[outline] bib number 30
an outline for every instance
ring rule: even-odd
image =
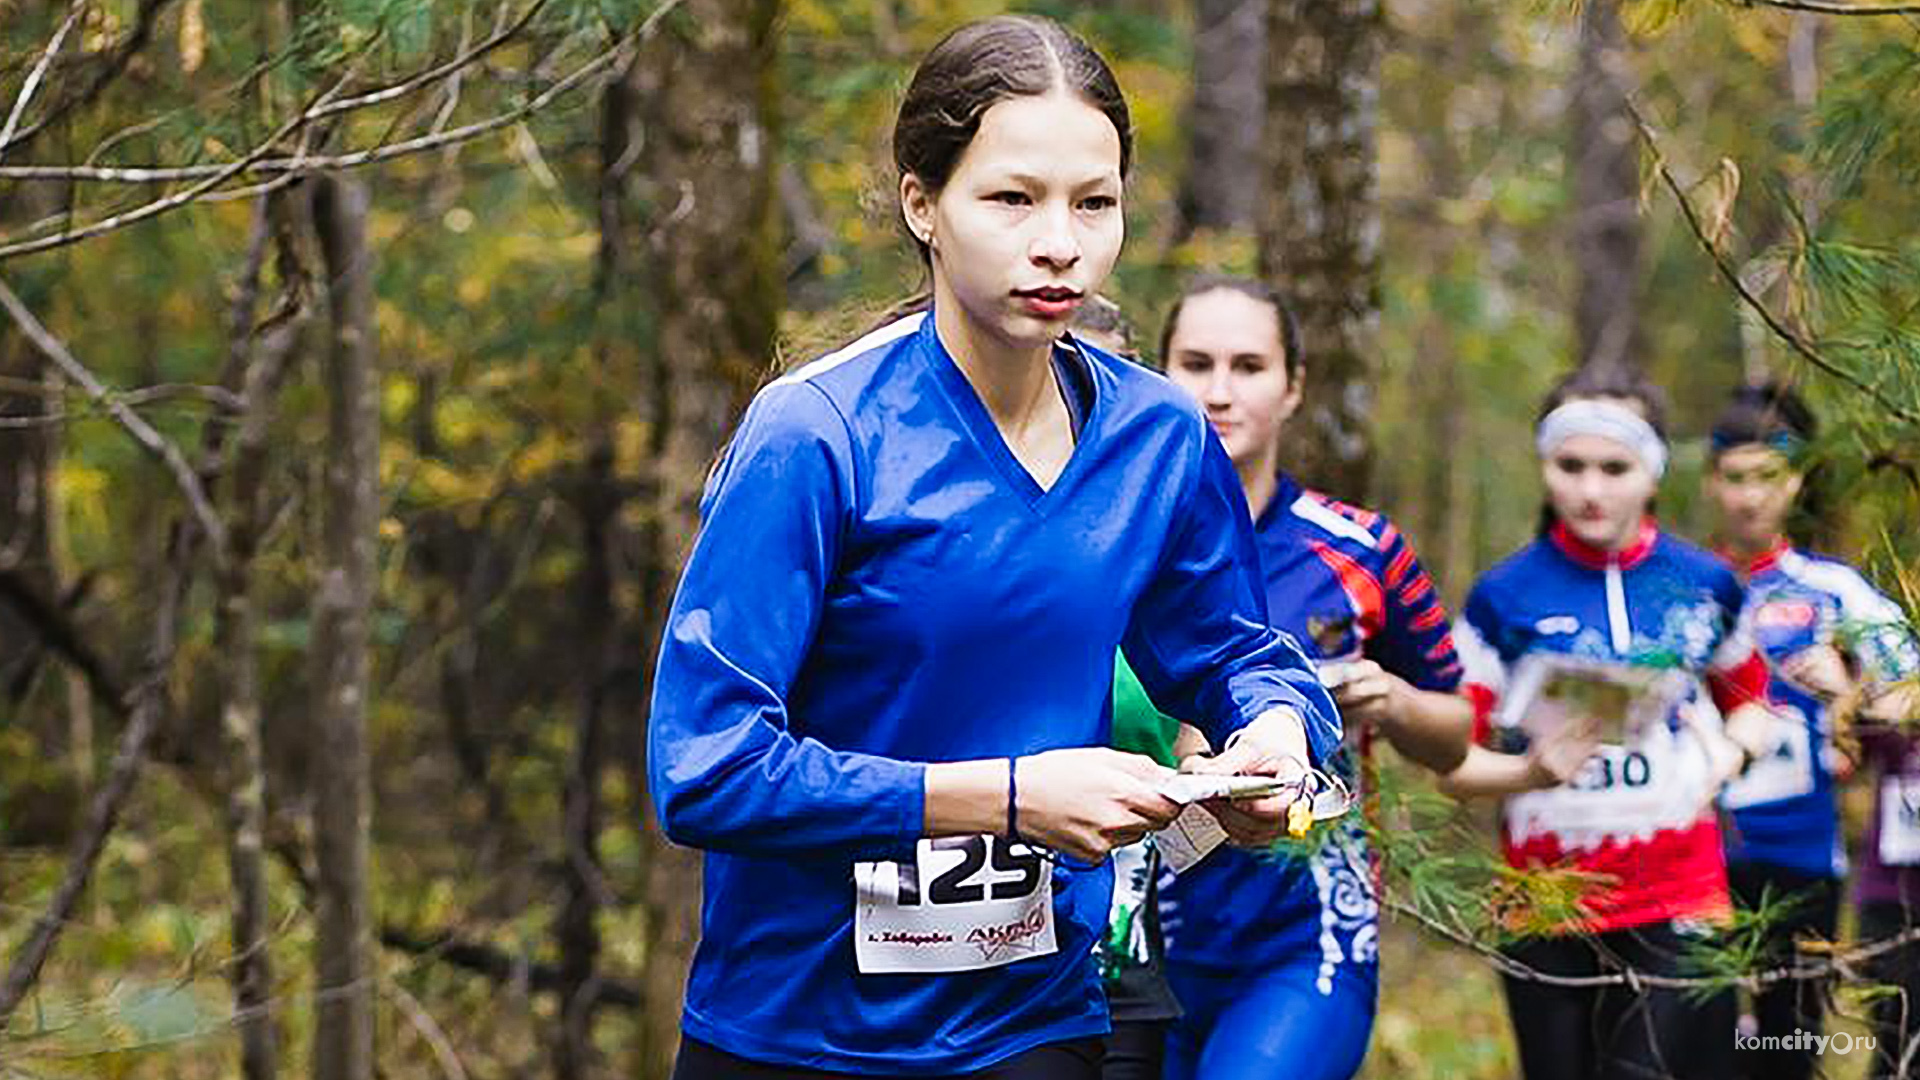
[[[1039,854],[1026,845],[984,835],[920,840],[912,862],[866,862],[854,864],[856,960],[861,973],[933,973],[984,969],[1057,952],[1050,873]]]

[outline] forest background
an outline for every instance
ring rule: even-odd
[[[643,730],[652,650],[705,471],[746,397],[771,370],[833,346],[921,283],[895,214],[891,114],[914,60],[947,29],[1004,4],[954,0],[0,0],[0,616],[0,1077],[662,1077],[695,918],[697,862],[661,841],[645,807]],[[1530,421],[1548,384],[1578,364],[1640,365],[1673,394],[1678,445],[1660,507],[1671,528],[1703,539],[1703,426],[1734,385],[1773,376],[1803,387],[1828,424],[1816,450],[1828,502],[1809,531],[1914,609],[1920,604],[1920,7],[1802,0],[1510,3],[1497,0],[1096,0],[1013,4],[1066,20],[1115,61],[1138,125],[1127,247],[1111,288],[1148,349],[1181,278],[1201,268],[1267,272],[1297,296],[1306,325],[1310,404],[1291,432],[1299,470],[1327,491],[1386,510],[1410,533],[1449,600],[1532,532],[1538,500]],[[1493,1077],[1513,1069],[1496,982],[1483,960],[1394,918],[1370,1076]]]

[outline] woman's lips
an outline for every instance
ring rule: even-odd
[[[1014,295],[1027,313],[1046,320],[1062,320],[1070,317],[1079,305],[1083,297],[1078,291],[1062,287],[1043,287],[1038,289],[1015,290]]]

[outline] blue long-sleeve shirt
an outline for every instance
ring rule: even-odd
[[[703,936],[687,991],[686,1033],[750,1059],[853,1072],[938,1074],[977,1070],[1038,1044],[1103,1032],[1106,1012],[1089,951],[1107,911],[1107,869],[1052,872],[1058,951],[979,971],[870,975],[855,969],[853,863],[908,857],[924,830],[924,763],[1024,755],[1109,742],[1113,649],[1121,647],[1150,694],[1169,713],[1197,718],[1216,743],[1272,707],[1291,706],[1304,716],[1316,760],[1338,747],[1338,716],[1294,643],[1270,629],[1243,495],[1229,461],[1192,403],[1159,376],[1087,348],[1062,346],[1053,358],[1079,431],[1073,455],[1051,488],[1042,489],[1018,462],[925,315],[898,321],[769,385],[756,397],[706,490],[702,525],[667,623],[654,690],[649,737],[651,790],[669,836],[707,850]]]

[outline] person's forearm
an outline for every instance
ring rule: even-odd
[[[1473,719],[1473,704],[1460,695],[1427,691],[1405,685],[1398,708],[1380,721],[1380,731],[1399,753],[1436,773],[1445,775],[1459,768],[1468,755]]]
[[[1291,758],[1301,767],[1310,767],[1314,764],[1303,717],[1290,706],[1276,706],[1264,712],[1252,722],[1232,735],[1228,741],[1229,747],[1244,741],[1266,755],[1284,759]]]
[[[1208,754],[1213,750],[1204,733],[1192,725],[1180,723],[1173,748],[1176,761],[1183,761],[1190,757]]]
[[[1872,688],[1860,711],[1861,715],[1872,720],[1886,722],[1902,722],[1920,719],[1920,680],[1908,680]]]
[[[1442,776],[1439,785],[1442,791],[1456,798],[1511,795],[1539,789],[1542,785],[1537,771],[1529,757],[1498,752],[1470,743],[1463,759],[1456,768]]]
[[[1006,758],[930,764],[925,768],[925,836],[938,837],[1005,833],[1008,825],[1009,765]]]

